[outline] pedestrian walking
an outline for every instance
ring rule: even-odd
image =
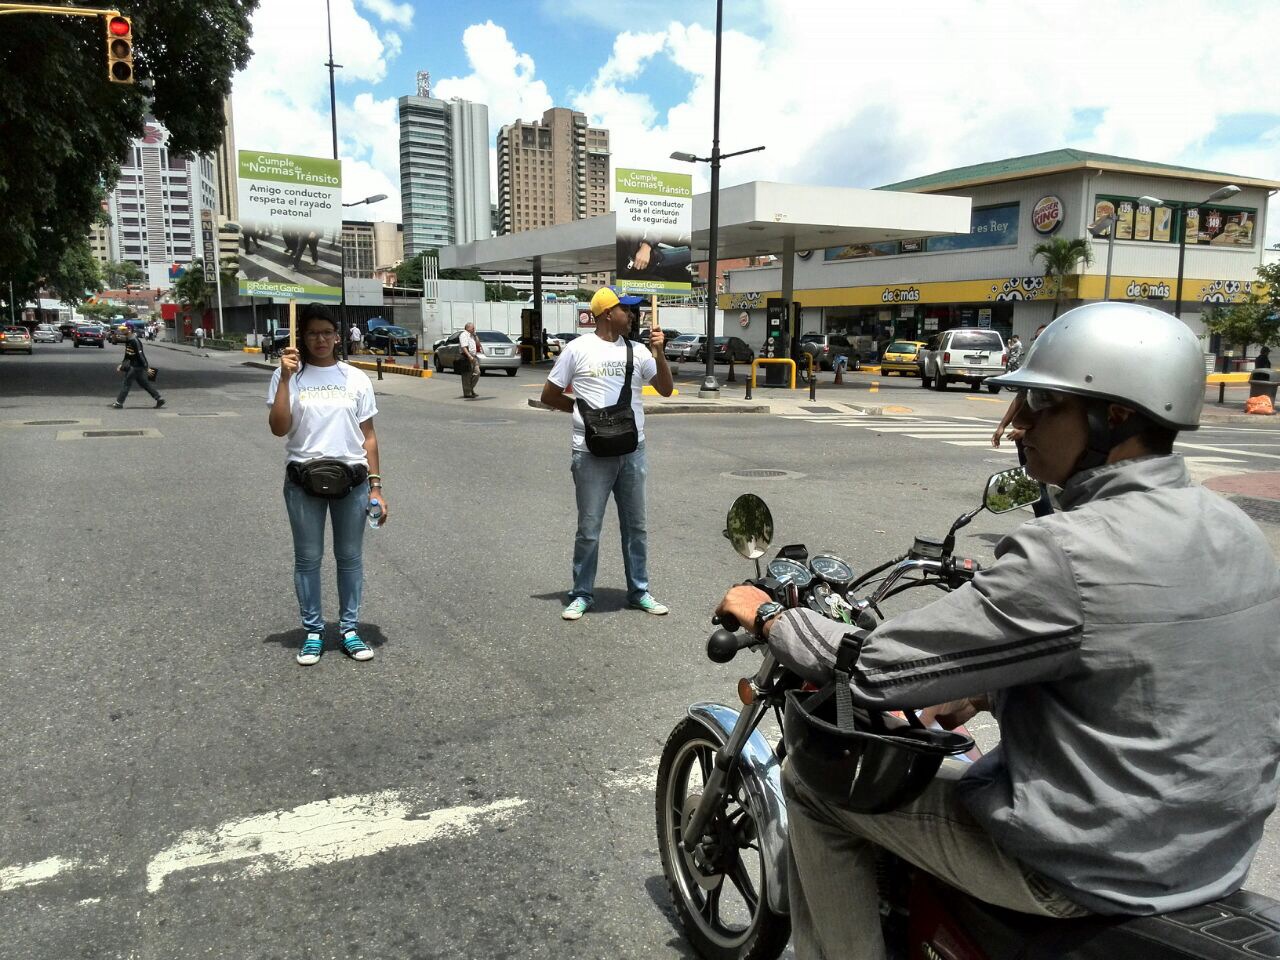
[[[203,348],[204,340],[206,332],[202,324],[195,327],[194,334],[198,348]]]
[[[275,436],[286,438],[286,469],[284,497],[293,539],[295,589],[306,637],[295,659],[303,666],[317,663],[323,653],[325,622],[322,611],[320,571],[324,545],[326,514],[331,519],[339,605],[339,627],[342,649],[355,661],[371,660],[374,651],[357,634],[363,579],[362,543],[371,494],[381,502],[383,524],[390,517],[379,472],[379,449],[373,421],[377,411],[372,384],[365,373],[338,358],[340,331],[330,312],[318,303],[303,307],[298,325],[298,348],[285,348],[267,394],[270,429]]]
[[[1008,372],[1015,372],[1021,364],[1022,357],[1024,352],[1024,347],[1017,334],[1011,334],[1007,347],[1008,357],[1008,361],[1007,368]]]
[[[124,377],[116,399],[111,405],[114,409],[121,409],[134,383],[140,385],[155,401],[155,407],[159,408],[165,406],[165,400],[151,383],[156,375],[155,369],[149,366],[142,342],[136,330],[130,327],[130,333],[125,342],[125,351],[124,360],[117,369]]]
[[[593,605],[600,532],[608,499],[612,493],[618,513],[629,605],[651,614],[665,615],[669,608],[650,595],[647,565],[646,492],[647,469],[642,388],[651,383],[661,396],[671,396],[674,384],[663,350],[664,336],[656,322],[652,325],[649,349],[624,337],[632,322],[627,307],[639,303],[639,297],[621,297],[613,287],[603,287],[592,297],[591,310],[596,320],[595,334],[577,337],[563,348],[544,386],[541,399],[548,407],[572,414],[572,449],[571,472],[574,481],[578,518],[572,564],[573,584],[561,618],[576,621]],[[577,402],[564,394],[572,386]]]
[[[1269,347],[1263,346],[1259,353],[1255,358],[1254,365],[1254,369],[1261,369],[1272,367],[1269,351]]]
[[[481,374],[479,356],[485,352],[475,332],[475,326],[474,322],[467,322],[459,338],[460,354],[459,361],[462,367],[462,384],[464,392],[463,399],[478,399],[475,389]]]
[[[361,353],[362,336],[362,332],[359,326],[353,321],[348,334],[349,344],[349,353],[353,355]]]

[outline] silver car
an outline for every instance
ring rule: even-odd
[[[489,371],[504,370],[508,376],[514,377],[523,362],[518,345],[505,334],[497,331],[483,330],[475,333],[484,352],[480,354],[480,371],[482,375]],[[434,352],[434,365],[437,372],[452,370],[461,353],[459,342],[461,330],[436,344]]]
[[[669,362],[678,362],[684,360],[700,360],[703,356],[703,348],[706,341],[705,335],[682,334],[664,344],[664,352]]]
[[[37,326],[34,333],[33,338],[35,342],[52,343],[58,343],[63,341],[64,337],[60,329],[54,325],[45,323]]]
[[[936,335],[917,353],[923,387],[945,390],[949,382],[966,381],[974,392],[978,391],[987,378],[997,376],[1006,371],[1007,354],[1003,339],[999,333],[988,328],[956,328]],[[988,384],[989,393],[999,393],[999,386]]]

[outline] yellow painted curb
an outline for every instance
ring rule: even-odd
[[[420,370],[413,367],[404,367],[391,363],[383,363],[382,372],[419,378],[432,378],[433,372],[429,369]],[[377,362],[357,361],[347,361],[353,366],[368,371],[377,371],[378,367]]]
[[[1237,372],[1233,373],[1211,373],[1206,376],[1206,383],[1244,383],[1248,382],[1251,374],[1247,372]]]
[[[247,346],[242,348],[244,353],[261,354],[261,349],[257,347],[251,347]]]
[[[647,396],[660,396],[657,390],[653,387],[649,385],[645,385],[642,389],[642,395]],[[673,388],[671,396],[676,396],[680,394],[678,388]]]

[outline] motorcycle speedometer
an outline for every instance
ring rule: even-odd
[[[845,561],[833,555],[817,555],[809,559],[809,566],[819,579],[837,588],[842,588],[853,581],[855,575],[851,566]]]
[[[795,561],[781,558],[774,560],[767,565],[767,572],[769,576],[783,583],[793,584],[799,589],[804,590],[813,582],[813,575],[807,567]]]

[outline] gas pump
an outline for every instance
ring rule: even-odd
[[[524,308],[521,312],[522,335],[520,339],[520,343],[532,346],[532,358],[535,362],[544,358],[542,347],[542,334],[543,326],[541,309]]]
[[[766,334],[760,357],[771,359],[787,357],[788,334],[786,321],[788,316],[787,301],[781,298],[767,298],[766,303]],[[774,386],[785,385],[788,381],[784,366],[780,364],[765,364],[765,385]]]

